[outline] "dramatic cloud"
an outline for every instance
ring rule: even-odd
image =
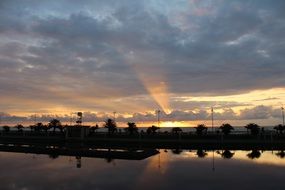
[[[109,112],[116,110],[126,113],[141,113],[159,108],[170,112],[169,118],[179,115],[177,109],[182,111],[181,119],[190,111],[207,109],[214,104],[222,109],[250,106],[253,102],[217,101],[196,101],[188,102],[177,100],[182,96],[214,96],[242,94],[255,90],[264,90],[285,87],[284,71],[285,27],[284,0],[273,1],[265,0],[241,1],[186,0],[176,1],[154,0],[133,1],[129,0],[117,1],[113,0],[97,1],[69,1],[65,0],[49,1],[4,1],[0,1],[0,94],[1,102],[0,107],[3,112],[48,113],[58,110],[68,113],[72,110],[81,110]],[[257,112],[249,108],[240,116],[247,119],[268,117],[268,109]],[[272,99],[256,97],[261,103]],[[235,114],[226,111],[227,117],[235,118]],[[284,95],[274,100],[283,101]]]
[[[277,109],[267,106],[257,106],[257,107],[242,109],[239,114],[231,109],[224,109],[219,112],[214,112],[214,119],[219,123],[223,123],[235,120],[238,121],[245,121],[242,123],[260,121],[264,120],[273,119],[275,122],[270,124],[272,125],[276,124],[281,121],[281,110]],[[31,115],[27,117],[23,117],[11,115],[6,113],[0,113],[1,122],[8,124],[11,123],[27,123],[42,122],[46,123],[55,118],[56,118],[65,123],[76,122],[76,115],[75,113],[68,115],[57,115],[45,114]],[[192,111],[187,111],[175,110],[168,113],[160,112],[160,121],[165,122],[170,122],[181,121],[192,122],[196,123],[197,121],[204,122],[208,123],[212,119],[211,112],[206,110]],[[149,122],[156,123],[157,121],[157,113],[145,112],[147,113],[136,113],[127,116],[122,114],[116,114],[116,121],[122,123],[132,122],[149,123]],[[113,114],[84,112],[83,122],[91,123],[100,123],[104,122],[108,118],[113,118]]]

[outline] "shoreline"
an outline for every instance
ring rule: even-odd
[[[130,135],[125,133],[117,133],[113,134],[105,133],[96,133],[87,135],[69,136],[65,133],[59,132],[51,132],[47,133],[41,132],[25,132],[21,133],[7,132],[0,131],[0,144],[7,145],[11,144],[28,145],[62,146],[67,146],[98,147],[102,146],[122,148],[134,148],[138,147],[145,148],[182,148],[189,149],[196,148],[215,149],[219,148],[238,149],[266,149],[270,150],[275,149],[285,149],[285,134],[268,133],[254,136],[249,134],[238,134],[223,135],[222,133],[218,134],[210,134],[200,135],[185,133],[175,134],[171,133],[141,134]]]

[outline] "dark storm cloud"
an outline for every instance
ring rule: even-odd
[[[163,77],[170,91],[175,97],[182,93],[215,95],[236,94],[252,90],[279,87],[284,87],[285,82],[284,75],[285,68],[284,59],[285,39],[284,32],[285,26],[284,1],[261,1],[183,1],[178,4],[171,1],[162,4],[152,1],[79,1],[30,1],[0,1],[0,34],[1,96],[17,97],[21,95],[21,100],[30,99],[64,105],[78,105],[80,99],[96,97],[103,97],[119,98],[127,96],[136,96],[148,94],[145,87],[140,80],[137,72],[143,72],[144,77],[161,76],[151,82],[159,84]],[[171,102],[178,110],[186,107],[176,102]],[[89,107],[88,103],[82,103],[82,107]],[[133,70],[138,64],[140,69]]]

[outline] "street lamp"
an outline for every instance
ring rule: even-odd
[[[116,111],[113,112],[114,118],[114,123],[116,119]]]
[[[214,132],[214,110],[212,106],[211,109],[211,113],[212,127],[212,132]]]
[[[158,110],[156,111],[157,113],[157,122],[159,128],[160,126],[160,112],[162,111]]]
[[[37,114],[34,114],[34,122],[36,125],[37,121]]]
[[[282,105],[281,109],[283,122],[283,127],[285,125],[284,120],[284,107]]]

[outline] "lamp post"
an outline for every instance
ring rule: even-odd
[[[73,119],[73,113],[71,111],[70,116],[70,127],[72,125]]]
[[[78,126],[81,126],[82,125],[83,113],[84,112],[77,112],[77,121],[76,122]]]
[[[214,110],[212,106],[211,109],[211,113],[212,127],[212,132],[214,132]]]
[[[285,125],[284,120],[284,107],[282,105],[281,110],[282,114],[283,126]]]
[[[113,112],[114,121],[115,123],[116,117],[116,111]]]
[[[72,112],[70,113],[70,125],[72,125],[73,123],[78,123],[76,122],[78,120],[74,121],[74,119],[76,119],[76,116],[78,116],[78,112]],[[74,118],[75,117],[75,118]]]
[[[160,126],[160,112],[162,111],[158,110],[156,111],[157,113],[157,122],[159,128]]]
[[[37,121],[37,114],[34,114],[34,122],[36,125]]]
[[[212,170],[214,173],[215,169],[215,152],[214,154],[215,151],[213,149],[212,156]]]

